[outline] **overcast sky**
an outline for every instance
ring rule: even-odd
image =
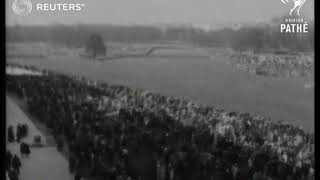
[[[48,24],[57,23],[68,24],[83,23],[122,24],[143,24],[166,23],[191,23],[196,26],[201,27],[215,26],[220,25],[234,23],[267,22],[273,17],[288,14],[291,7],[293,7],[293,1],[286,5],[282,4],[281,0],[30,0],[34,6],[33,12],[25,17],[20,17],[14,14],[11,6],[15,0],[6,0],[7,12],[7,24]],[[79,12],[35,12],[35,4],[40,2],[43,3],[64,3],[69,2],[85,4],[84,10]],[[307,0],[301,10],[302,15],[313,18],[314,0]]]

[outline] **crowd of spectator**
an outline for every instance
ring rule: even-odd
[[[230,63],[240,69],[248,72],[253,74],[265,76],[288,77],[305,77],[310,78],[313,76],[314,62],[314,57],[310,55],[298,54],[293,55],[287,54],[283,55],[271,54],[262,54],[238,53],[234,53],[229,55],[229,63]]]
[[[21,156],[28,156],[30,153],[30,149],[28,144],[24,142],[20,142],[21,140],[22,139],[26,137],[28,133],[28,128],[26,124],[18,124],[16,127],[16,133],[14,133],[14,126],[10,125],[8,128],[7,135],[7,142],[10,143],[15,143],[15,142],[20,143],[20,147]],[[9,150],[7,148],[5,156],[5,162],[6,180],[18,180],[19,178],[20,171],[21,165],[21,161],[18,155],[13,153]]]
[[[239,52],[228,49],[212,50],[211,54],[213,54],[226,61],[227,63],[232,65],[236,68],[247,72],[256,75],[266,76],[281,77],[302,77],[312,79],[314,72],[314,54],[310,53],[296,53],[274,52],[267,52],[255,53],[248,51]]]
[[[51,131],[61,148],[65,145],[68,152],[70,171],[75,174],[75,178],[86,177],[92,177],[96,179],[121,180],[148,180],[152,179],[161,180],[188,180],[201,179],[205,180],[222,179],[314,179],[314,136],[301,128],[284,122],[274,121],[264,117],[251,115],[247,113],[229,112],[214,107],[198,104],[186,99],[176,98],[118,85],[109,85],[87,80],[82,77],[73,77],[42,70],[42,75],[7,75],[7,88],[9,92],[13,93],[26,100],[29,112],[47,126]]]

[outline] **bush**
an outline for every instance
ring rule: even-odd
[[[106,54],[106,47],[101,36],[97,34],[94,34],[90,36],[90,37],[87,41],[85,45],[85,49],[88,54],[93,57],[101,56],[105,56]]]

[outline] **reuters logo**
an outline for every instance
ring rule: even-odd
[[[15,0],[12,6],[12,8],[15,14],[19,15],[20,16],[25,16],[29,14],[32,10],[32,2],[31,4],[30,0]]]
[[[73,12],[82,11],[85,6],[85,4],[73,3],[36,3],[34,6],[34,11],[41,12],[55,11],[56,12]],[[33,10],[33,6],[30,0],[14,0],[14,2],[12,6],[14,13],[20,16],[27,16]]]

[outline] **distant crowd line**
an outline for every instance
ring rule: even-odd
[[[301,77],[312,78],[314,70],[314,55],[308,54],[285,54],[265,53],[257,54],[246,52],[231,52],[230,51],[223,53],[227,58],[227,62],[233,65],[238,69],[243,70],[252,74],[264,76],[287,77]]]

